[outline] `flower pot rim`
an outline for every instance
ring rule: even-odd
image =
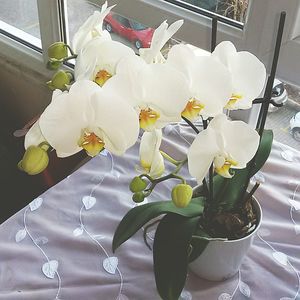
[[[216,242],[223,243],[235,243],[235,242],[244,240],[249,238],[256,233],[259,229],[261,225],[262,221],[262,219],[263,215],[261,206],[259,202],[255,196],[252,196],[253,199],[255,204],[254,204],[257,211],[255,212],[258,212],[259,220],[255,229],[249,234],[241,238],[230,240],[212,240],[208,242],[213,242],[218,243]]]

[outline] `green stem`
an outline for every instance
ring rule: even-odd
[[[66,45],[70,52],[72,56],[76,55],[77,56],[69,45],[66,44]]]
[[[68,61],[72,59],[76,59],[77,57],[77,55],[75,54],[73,55],[72,55],[63,59],[63,63],[64,62]]]
[[[180,161],[178,161],[174,159],[166,153],[164,151],[160,150],[160,152],[165,159],[166,159],[173,164],[177,166],[180,164]]]
[[[188,119],[182,116],[182,119],[195,131],[198,135],[199,131],[195,125]]]

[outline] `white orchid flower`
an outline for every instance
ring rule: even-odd
[[[235,46],[229,40],[218,44],[212,55],[225,65],[229,70],[232,76],[233,92],[226,106],[227,109],[247,109],[251,108],[253,100],[259,96],[265,86],[266,76],[266,70],[264,64],[254,55],[246,51],[237,52]]]
[[[213,162],[215,171],[222,176],[230,179],[232,176],[229,171],[232,168],[240,169],[245,168],[247,164],[254,156],[258,148],[260,138],[257,132],[244,122],[240,121],[229,121],[225,115],[222,114],[215,117],[210,123],[207,129],[200,132],[193,142],[188,152],[188,166],[190,174],[197,179],[198,183],[201,183],[208,171],[211,164]]]
[[[70,91],[58,94],[41,115],[38,123],[41,131],[42,135],[47,141],[56,151],[58,157],[66,157],[74,154],[84,149],[89,155],[94,156],[98,154],[104,148],[116,155],[121,155],[136,142],[139,131],[139,125],[135,110],[126,103],[115,93],[103,89],[93,82],[87,80],[75,82],[71,87]],[[26,138],[28,142],[34,144],[33,129],[32,133],[28,132]],[[39,139],[39,134],[35,136]]]
[[[187,84],[183,75],[179,72],[164,64],[149,64],[143,63],[139,69],[130,69],[122,72],[116,75],[106,83],[108,89],[114,90],[118,90],[124,100],[128,102],[131,106],[135,108],[140,120],[140,127],[147,131],[151,131],[155,129],[160,129],[171,122],[177,122],[181,120],[181,112],[185,107],[188,96]]]
[[[77,54],[81,53],[80,52],[88,42],[96,37],[99,37],[104,40],[111,40],[110,34],[106,30],[102,30],[103,21],[106,16],[114,6],[107,7],[107,2],[105,2],[101,8],[101,12],[96,11],[82,24],[78,30],[74,35],[72,42],[73,51]]]
[[[139,50],[140,54],[140,56],[144,59],[146,63],[161,63],[165,61],[165,60],[162,54],[161,55],[161,50],[163,47],[167,42],[180,28],[183,24],[183,20],[179,20],[168,26],[168,25],[167,21],[164,21],[154,32],[151,43],[150,48],[142,48]]]
[[[31,146],[37,146],[44,142],[46,142],[46,140],[41,131],[39,124],[39,120],[37,120],[32,126],[27,133],[25,137],[24,145],[26,149]]]
[[[165,169],[163,157],[159,150],[161,144],[162,138],[162,130],[155,130],[151,132],[144,132],[141,139],[140,150],[140,163],[142,168],[142,172],[147,174],[154,178],[161,176]]]
[[[39,124],[39,118],[30,128],[25,136],[24,144],[24,148],[26,149],[31,146],[37,146],[44,142],[47,142],[41,131]],[[61,90],[57,89],[53,91],[52,96],[52,101],[55,101],[57,97],[63,93]]]
[[[87,79],[95,82],[101,86],[116,73],[116,69],[119,62],[124,58],[132,56],[136,56],[135,55],[134,51],[130,48],[119,42],[115,41],[104,41],[100,38],[96,38],[87,43],[87,44],[82,50],[79,54],[76,60],[75,69],[75,79],[80,80]]]
[[[198,56],[186,45],[181,44],[173,46],[168,55],[168,58],[166,64],[171,66],[181,72],[185,76],[189,86],[189,97],[185,108],[182,113],[183,116],[192,121],[195,121],[201,115],[206,118],[215,116],[222,113],[225,106],[232,94],[232,88],[231,75],[227,68],[217,60],[210,56]]]

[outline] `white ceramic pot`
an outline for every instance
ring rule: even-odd
[[[251,245],[255,234],[259,228],[261,223],[262,217],[262,212],[261,207],[256,199],[254,197],[254,206],[257,213],[258,224],[255,230],[249,235],[240,239],[235,240],[223,241],[210,241],[205,249],[201,255],[195,260],[189,264],[189,268],[197,275],[202,278],[213,281],[222,281],[227,279],[233,276],[237,273],[239,269],[243,259]]]

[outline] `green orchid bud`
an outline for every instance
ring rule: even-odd
[[[146,180],[143,179],[137,176],[138,177],[134,177],[130,183],[129,187],[130,191],[134,193],[143,191],[147,186],[148,185]]]
[[[47,68],[51,70],[56,70],[62,65],[63,61],[61,60],[49,60],[47,63]]]
[[[145,197],[145,196],[143,192],[137,192],[133,194],[132,199],[135,203],[140,203],[144,201]]]
[[[190,202],[192,197],[193,191],[191,186],[186,184],[177,184],[172,190],[171,196],[172,194],[172,200],[175,206],[179,208],[183,208],[187,206]]]
[[[52,80],[48,82],[47,83],[48,87],[53,90],[56,89],[65,90],[67,85],[69,85],[73,77],[71,73],[61,70],[57,72],[56,72],[52,78]]]
[[[60,60],[66,58],[68,55],[68,49],[66,44],[62,42],[54,42],[48,49],[48,55],[50,59],[55,59]]]
[[[49,161],[49,158],[47,152],[44,148],[36,146],[31,146],[29,147],[28,147],[24,155],[22,160],[18,163],[18,168],[23,171],[30,175],[35,175],[40,173],[45,170],[48,165]]]

